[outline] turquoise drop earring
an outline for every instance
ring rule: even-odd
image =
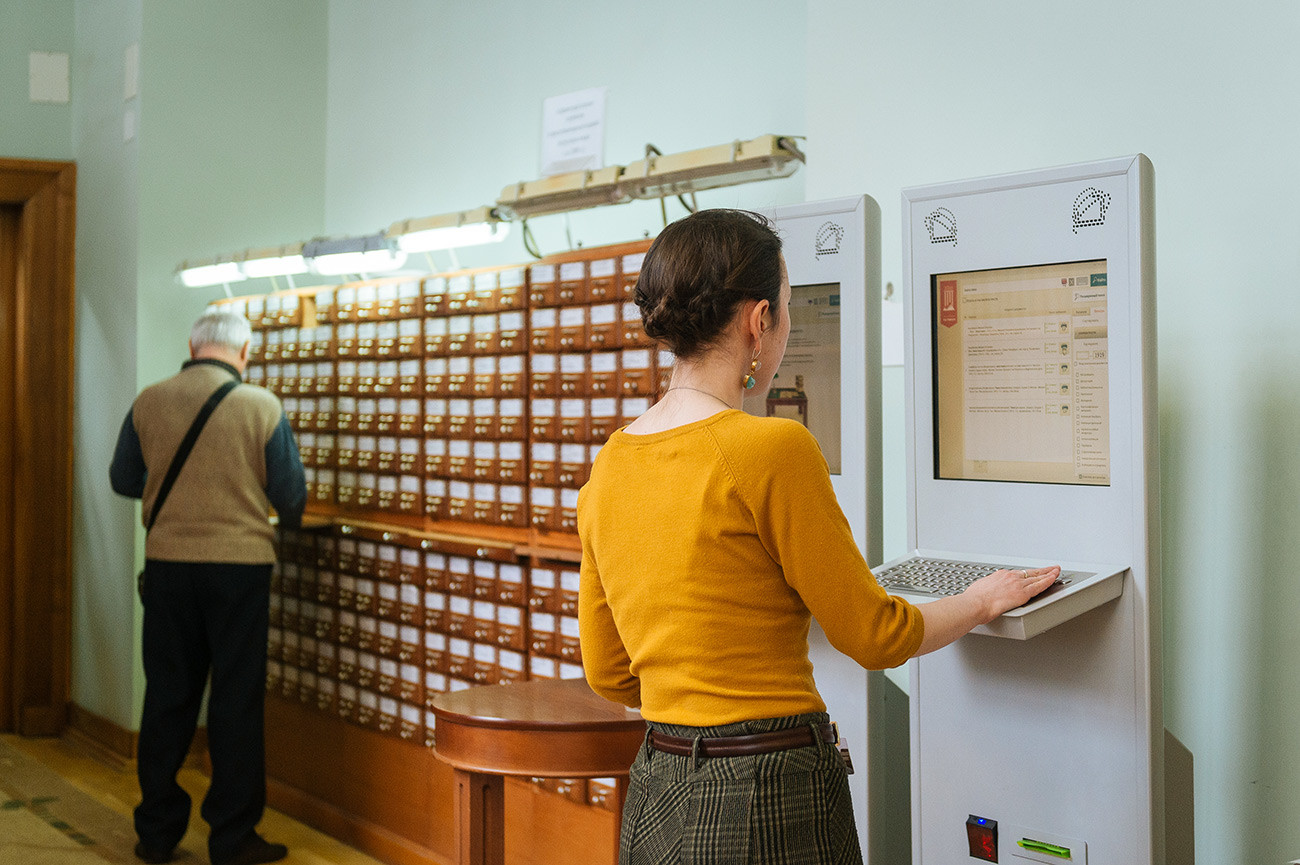
[[[756,384],[755,374],[761,369],[761,364],[756,358],[751,361],[751,365],[749,373],[743,378],[743,385],[746,390],[752,389]]]

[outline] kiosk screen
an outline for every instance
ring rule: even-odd
[[[932,275],[932,309],[935,424],[935,477],[941,479],[1096,485],[1110,484],[1106,260],[1098,260]]]

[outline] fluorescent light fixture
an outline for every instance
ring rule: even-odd
[[[178,269],[178,279],[187,287],[203,287],[241,281],[246,278],[237,261],[229,260],[213,259],[193,262],[183,262]]]
[[[625,203],[630,199],[620,188],[619,180],[624,168],[620,166],[608,166],[599,170],[570,172],[534,181],[521,182],[503,189],[497,204],[504,214],[521,219],[535,216],[579,210],[598,206]]]
[[[387,235],[396,241],[399,250],[406,253],[419,253],[502,241],[508,233],[509,223],[503,220],[494,208],[484,206],[470,210],[418,219],[410,219],[394,223],[388,230]]]
[[[302,255],[309,261],[312,272],[321,275],[365,274],[390,271],[399,268],[405,263],[406,253],[395,248],[389,238],[382,232],[373,235],[332,239],[317,239],[304,244]]]
[[[247,250],[240,257],[239,266],[244,275],[250,278],[267,278],[277,276],[289,276],[308,272],[308,264],[303,255],[304,243],[295,243],[272,248]]]
[[[683,194],[748,182],[790,176],[806,159],[789,136],[765,135],[754,139],[674,154],[650,156],[626,166],[619,184],[621,192],[633,198],[650,199]]]

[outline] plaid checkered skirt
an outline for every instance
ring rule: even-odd
[[[666,754],[643,745],[632,767],[620,838],[620,865],[833,865],[862,863],[844,764],[834,744],[822,744],[751,756],[704,758]],[[743,735],[829,722],[825,712],[705,727],[649,723],[654,732],[687,738]]]

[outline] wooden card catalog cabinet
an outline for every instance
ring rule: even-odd
[[[563,351],[584,350],[588,348],[588,307],[583,306],[560,307],[558,319],[558,348]]]
[[[445,316],[425,317],[423,327],[423,348],[426,358],[446,354],[449,336],[449,320]]]
[[[620,347],[622,343],[622,329],[619,317],[622,304],[604,303],[591,306],[588,312],[588,344],[593,349],[608,349]]]
[[[313,299],[315,312],[314,323],[317,327],[332,324],[335,320],[335,292],[332,288],[319,291],[314,294]],[[302,326],[311,326],[308,322],[304,321]]]
[[[393,397],[376,398],[375,404],[376,408],[375,421],[375,431],[380,434],[393,433],[397,431],[397,422],[399,403],[397,399]]]
[[[554,353],[539,353],[532,355],[531,362],[529,392],[532,396],[558,396],[560,392],[560,378],[559,355]]]
[[[448,417],[449,407],[447,398],[437,397],[429,397],[424,400],[424,410],[423,431],[426,436],[445,436],[448,432]]]
[[[476,439],[497,439],[500,435],[500,418],[498,402],[494,397],[474,399],[471,406],[472,416],[472,436]]]
[[[530,490],[530,503],[531,523],[534,528],[546,531],[559,531],[559,489],[552,487],[533,486]]]
[[[517,440],[503,440],[496,444],[496,479],[506,484],[521,484],[526,483],[525,470],[525,442]]]
[[[492,355],[476,357],[472,359],[470,392],[476,397],[496,396],[498,389],[498,358]]]
[[[617,263],[615,258],[604,258],[590,262],[588,276],[588,300],[592,303],[604,303],[615,299],[620,295],[617,283]]]
[[[588,474],[587,460],[588,456],[588,449],[586,445],[573,443],[560,444],[560,459],[557,479],[559,484],[566,487],[578,488],[586,482]]]
[[[531,444],[531,465],[529,473],[529,479],[533,484],[552,486],[559,483],[559,445],[551,442],[536,441]]]
[[[263,360],[269,362],[281,360],[281,351],[283,339],[283,331],[277,330],[263,333],[260,355]]]
[[[421,284],[417,281],[406,281],[397,286],[397,299],[394,317],[400,320],[415,319],[423,315],[421,295]]]
[[[559,283],[556,295],[559,303],[565,305],[583,304],[589,301],[589,292],[587,282],[587,264],[583,261],[562,263],[559,268]]]
[[[475,353],[494,353],[500,350],[499,333],[500,329],[498,313],[479,313],[471,317],[471,340],[472,348]]]
[[[497,485],[492,483],[474,483],[472,489],[472,505],[470,518],[475,522],[484,523],[497,523],[498,514]]]
[[[423,315],[428,316],[442,316],[447,314],[447,279],[442,276],[434,276],[425,279],[422,285],[422,297]]]
[[[624,425],[621,419],[619,409],[619,399],[612,397],[596,398],[591,401],[591,412],[590,427],[592,440],[602,442],[606,440],[613,431]]]
[[[622,300],[634,300],[635,287],[645,258],[645,252],[624,255],[621,259],[619,284]]]
[[[472,486],[468,481],[452,480],[448,482],[447,520],[468,521],[472,520],[473,510],[473,494]]]
[[[558,302],[557,268],[553,265],[547,264],[537,264],[528,269],[528,295],[529,303],[535,307],[544,306],[555,306]]]
[[[652,341],[648,338],[644,331],[639,307],[633,301],[626,301],[622,304],[621,315],[621,337],[623,346],[649,345]]]
[[[582,398],[566,398],[559,401],[559,435],[561,440],[567,442],[588,442],[590,438],[590,431],[589,400]]]
[[[589,385],[585,392],[594,397],[602,397],[613,396],[621,393],[621,378],[619,372],[620,353],[615,351],[592,352],[590,359]]]
[[[424,510],[427,517],[433,520],[442,520],[448,518],[448,487],[449,481],[443,478],[426,478],[424,485]]]
[[[527,394],[526,359],[524,355],[504,355],[496,360],[496,395],[503,397],[521,397]]]
[[[472,292],[469,305],[474,312],[494,312],[499,309],[498,276],[495,270],[474,274],[472,280]]]
[[[246,300],[245,314],[251,326],[254,330],[260,330],[266,328],[268,324],[264,317],[265,313],[266,301],[266,297],[251,297]]]
[[[399,284],[387,282],[375,287],[375,311],[374,316],[377,320],[384,321],[395,319],[397,315]]]
[[[553,352],[559,348],[559,333],[560,311],[553,307],[533,308],[529,316],[530,332],[530,346],[536,352]]]
[[[445,391],[452,396],[469,396],[472,392],[472,383],[473,365],[474,359],[469,356],[454,356],[448,359],[448,371]]]
[[[563,532],[577,533],[577,506],[579,490],[562,487],[559,491],[560,505],[559,521],[558,529]]]
[[[474,320],[474,316],[467,314],[450,316],[447,320],[447,329],[446,352],[450,355],[470,354],[473,350],[472,340]]]
[[[375,320],[378,301],[378,287],[372,284],[366,284],[356,287],[356,306],[355,317],[358,322],[367,322]]]
[[[397,360],[389,360],[376,363],[376,376],[373,391],[377,396],[396,396],[399,392],[398,384],[399,364]]]
[[[522,310],[507,310],[497,314],[497,333],[496,350],[505,353],[525,351],[527,347],[525,340],[527,321],[526,313]]]
[[[424,378],[421,360],[413,358],[400,361],[398,365],[398,393],[403,396],[416,396],[424,394]],[[446,360],[441,358],[430,358],[429,362]]]
[[[361,358],[373,358],[379,356],[379,324],[374,321],[366,321],[357,323],[356,330],[356,355]]]
[[[466,436],[471,434],[472,412],[472,400],[452,398],[448,402],[446,434],[452,438]]]
[[[500,439],[521,440],[526,438],[527,432],[525,421],[526,401],[518,398],[507,398],[499,400],[497,407],[500,427]]]
[[[335,327],[335,349],[336,357],[340,359],[358,357],[358,326],[356,322],[350,321],[342,321]]]
[[[524,268],[512,268],[498,272],[497,306],[498,310],[521,310],[526,306],[525,285],[526,276]]]
[[[498,499],[498,524],[505,526],[517,528],[525,528],[528,524],[528,514],[526,498],[526,489],[523,485],[506,483],[499,486],[497,491]]]
[[[462,274],[448,278],[447,301],[447,311],[452,314],[468,312],[472,311],[471,300],[474,288],[472,275]]]

